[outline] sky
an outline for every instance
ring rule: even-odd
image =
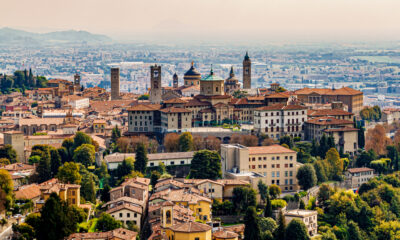
[[[0,27],[8,27],[37,32],[45,32],[57,30],[84,30],[95,33],[105,34],[118,40],[153,39],[153,40],[196,39],[200,40],[215,39],[238,41],[255,40],[317,40],[334,41],[338,40],[369,41],[381,40],[388,41],[400,41],[400,0],[0,0]]]

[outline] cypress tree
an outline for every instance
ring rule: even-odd
[[[278,227],[275,229],[274,234],[275,240],[285,240],[285,235],[286,235],[285,231],[286,227],[285,218],[281,210],[278,217]]]
[[[264,211],[264,217],[272,217],[272,206],[270,198],[268,194],[266,196],[266,203]]]
[[[142,173],[145,173],[148,160],[147,155],[147,151],[145,146],[143,143],[139,143],[137,146],[136,151],[136,155],[134,165],[134,169]]]
[[[252,206],[247,208],[245,217],[244,218],[245,229],[244,230],[244,240],[260,240],[261,238],[260,234],[261,236],[260,228],[257,217],[255,207]]]

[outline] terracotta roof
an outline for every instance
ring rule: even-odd
[[[112,213],[117,212],[123,209],[129,210],[133,212],[135,212],[141,214],[143,213],[143,211],[142,207],[140,207],[128,204],[121,204],[123,205],[119,205],[112,208],[110,208],[105,212],[109,214]]]
[[[31,185],[26,185],[22,187],[21,187],[16,191],[15,192],[15,198],[18,199],[33,199],[39,197],[40,197],[41,193],[39,185],[35,184],[29,184]]]
[[[348,127],[344,127],[342,128],[335,128],[325,129],[324,132],[352,132],[357,131],[360,129]]]
[[[289,98],[290,94],[287,92],[280,92],[278,93],[273,93],[265,97],[266,98]]]
[[[163,101],[163,103],[168,104],[183,103],[187,103],[187,101],[185,101],[179,98],[174,98],[167,100]]]
[[[266,146],[248,147],[249,151],[249,154],[272,154],[289,153],[295,153],[297,152],[279,145],[275,144],[275,145]]]
[[[210,226],[202,223],[194,222],[185,222],[187,223],[178,224],[174,225],[169,228],[170,229],[175,232],[184,232],[188,233],[197,232],[202,232],[209,231],[213,228]]]
[[[335,89],[327,89],[309,88],[305,88],[295,91],[295,94],[300,95],[307,95],[312,93],[316,93],[320,95],[358,95],[363,94],[362,92],[348,87],[341,87],[343,88]]]
[[[354,115],[353,113],[349,112],[339,109],[325,109],[315,110],[311,109],[313,110],[308,110],[307,115],[311,117],[328,116],[340,116],[347,115],[345,116]]]
[[[300,105],[294,105],[276,104],[272,104],[274,105],[264,106],[256,109],[254,110],[264,111],[268,111],[285,110],[300,110],[307,109],[307,107]]]
[[[193,99],[189,101],[185,104],[185,107],[196,106],[208,106],[212,105],[208,102],[202,102],[196,99]]]
[[[157,104],[140,104],[133,106],[126,110],[131,111],[155,111],[160,109],[161,107],[161,105]]]
[[[230,231],[220,230],[217,231],[213,233],[213,237],[215,237],[221,239],[228,239],[237,238],[238,236],[238,234]]]
[[[47,125],[54,124],[59,125],[63,124],[64,120],[63,118],[22,118],[20,119],[19,120],[18,125],[22,126],[23,125],[31,126],[32,125]]]
[[[350,168],[346,170],[351,173],[365,172],[370,171],[374,171],[373,169],[364,167],[362,168]]]
[[[131,204],[137,205],[142,207],[144,206],[144,202],[139,200],[138,199],[125,196],[123,197],[121,197],[112,201],[110,201],[102,205],[103,208],[108,206],[109,205],[116,203],[118,203],[123,202],[121,203],[125,204],[127,203],[133,205]]]
[[[353,124],[353,121],[341,119],[337,119],[333,117],[316,117],[318,118],[311,119],[305,122],[309,124],[324,125],[334,125],[349,124]]]
[[[137,232],[131,231],[123,228],[119,228],[111,231],[105,232],[84,233],[75,233],[70,235],[67,239],[70,240],[117,240],[115,239],[122,240],[136,240],[136,236],[139,234]]]
[[[247,185],[251,183],[248,181],[236,179],[219,179],[216,181],[225,185],[225,186],[230,185]]]
[[[147,156],[150,161],[160,160],[173,159],[184,159],[189,158],[191,159],[193,157],[194,153],[193,151],[189,152],[174,152],[156,153],[148,154]],[[135,153],[114,153],[104,157],[105,162],[121,162],[128,157],[135,157]]]
[[[160,110],[161,112],[166,113],[191,113],[191,111],[183,108],[169,107],[170,108],[165,108]]]
[[[29,170],[33,170],[36,168],[32,165],[21,163],[12,163],[14,164],[9,164],[2,167],[0,167],[0,168],[4,169],[8,171],[20,171]]]

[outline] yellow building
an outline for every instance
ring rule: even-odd
[[[106,121],[104,120],[100,120],[100,119],[98,120],[94,120],[93,123],[93,132],[96,134],[100,133],[104,133],[106,128]]]
[[[201,95],[209,96],[224,95],[225,93],[224,85],[224,81],[225,80],[220,77],[215,75],[212,69],[211,68],[210,74],[204,78],[200,80],[200,87]]]
[[[53,178],[39,185],[41,193],[40,199],[36,202],[36,205],[38,209],[40,209],[53,192],[57,193],[61,200],[65,201],[70,205],[80,206],[80,187],[82,186],[75,184],[64,184],[59,182],[57,178]]]

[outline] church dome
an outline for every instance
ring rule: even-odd
[[[191,68],[183,75],[186,76],[200,76],[202,75],[198,72],[194,66],[194,62],[191,63]]]

